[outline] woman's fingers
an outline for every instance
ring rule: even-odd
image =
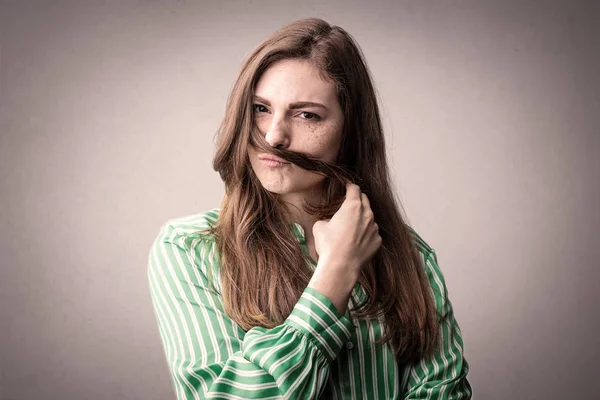
[[[355,184],[348,182],[346,185],[346,199],[357,199],[359,198],[360,190],[359,186]]]
[[[361,199],[363,208],[363,212],[369,220],[370,224],[374,224],[375,223],[374,218],[374,214],[370,206],[370,202],[366,194],[362,193],[361,194]]]
[[[367,196],[364,192],[361,192],[361,200],[363,207],[368,208],[370,208],[370,204],[369,200]]]

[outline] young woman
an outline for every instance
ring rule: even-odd
[[[178,399],[222,398],[227,399],[466,399],[471,397],[462,339],[434,250],[404,221],[389,177],[384,140],[374,88],[361,51],[348,33],[319,19],[305,19],[284,26],[259,45],[246,60],[228,100],[226,114],[219,131],[213,165],[225,183],[226,191],[221,207],[165,223],[150,252],[148,272],[152,298],[160,332]]]

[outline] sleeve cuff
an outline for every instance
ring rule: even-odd
[[[284,323],[305,334],[325,355],[330,362],[336,358],[342,346],[351,338],[352,321],[340,313],[329,299],[316,290],[311,288],[307,287]]]

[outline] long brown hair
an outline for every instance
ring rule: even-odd
[[[303,168],[325,176],[323,204],[304,203],[305,211],[322,219],[331,218],[344,200],[346,180],[356,183],[368,197],[383,241],[381,248],[363,269],[359,281],[366,291],[367,299],[350,310],[356,318],[385,318],[384,334],[379,343],[390,341],[399,362],[417,361],[434,350],[439,338],[435,306],[421,258],[413,242],[409,227],[402,218],[401,207],[389,178],[384,139],[376,96],[369,72],[359,47],[347,32],[322,20],[313,18],[296,21],[281,28],[260,44],[246,59],[228,99],[225,117],[219,129],[213,166],[224,182],[226,190],[217,224],[213,229],[220,256],[220,278],[225,309],[228,315],[245,330],[255,326],[276,327],[287,318],[311,278],[311,271],[283,211],[287,208],[276,195],[263,188],[249,163],[248,146],[254,146],[285,159]],[[344,115],[343,136],[337,159],[334,163],[325,162],[304,154],[271,147],[256,129],[253,117],[253,96],[256,83],[264,71],[275,62],[291,58],[311,61],[324,77],[336,85],[338,99]]]

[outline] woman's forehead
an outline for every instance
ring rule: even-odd
[[[304,101],[310,102],[329,103],[337,100],[336,86],[330,81],[323,79],[319,70],[310,62],[305,60],[287,59],[272,64],[262,75],[257,83],[255,91],[255,95],[275,103],[288,103]]]

